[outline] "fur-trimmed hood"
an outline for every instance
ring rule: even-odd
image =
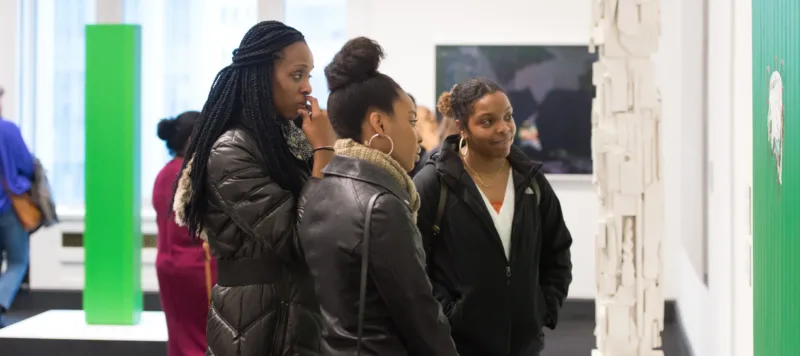
[[[185,208],[187,204],[189,204],[193,190],[191,176],[194,157],[192,157],[187,162],[184,169],[181,172],[173,201],[172,209],[173,209],[175,216],[175,223],[184,228],[187,225],[185,213]],[[207,237],[204,231],[200,231],[199,236],[203,241],[208,241]]]

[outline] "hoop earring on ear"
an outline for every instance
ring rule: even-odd
[[[460,152],[461,156],[465,156],[465,149],[467,149],[467,146],[468,144],[463,136],[462,136],[459,141],[458,146],[459,154]]]
[[[392,138],[386,135],[381,135],[383,134],[376,133],[367,141],[366,146],[370,148],[371,148],[371,144],[374,139],[380,137],[388,139],[388,140],[390,144],[390,151],[386,154],[390,155],[393,153],[394,145]]]

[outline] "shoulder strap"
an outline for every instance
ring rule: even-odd
[[[532,185],[535,196],[536,194],[537,205],[540,205],[541,201],[540,187],[539,186],[535,178],[536,177],[534,177],[531,182],[532,182]]]
[[[357,338],[357,355],[361,355],[361,342],[363,331],[363,326],[365,310],[366,286],[367,285],[369,253],[369,243],[371,235],[371,227],[372,213],[377,200],[382,195],[386,192],[379,192],[372,196],[368,202],[366,209],[365,215],[364,232],[362,244],[362,257],[360,283]]]
[[[207,241],[203,241],[202,244],[205,256],[205,264],[204,262],[205,271],[206,289],[209,305],[211,301],[212,292],[213,288],[213,282],[211,270],[211,260],[212,258],[210,252],[210,248]]]
[[[446,205],[447,191],[447,186],[444,182],[441,177],[439,177],[440,187],[440,194],[437,209],[433,226],[433,236],[438,236],[441,231],[441,223]]]

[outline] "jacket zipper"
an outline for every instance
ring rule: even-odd
[[[512,274],[511,267],[511,263],[513,260],[515,248],[512,243],[511,251],[508,260],[507,258],[506,273],[506,278],[508,290],[507,299],[507,303],[509,310],[507,345],[507,350],[510,354],[512,343],[512,328],[513,324],[510,316],[513,314],[510,310],[512,302],[511,297],[511,278]],[[515,206],[519,206],[524,200],[524,190],[517,189],[515,192]],[[513,242],[516,230],[516,224],[512,224],[511,238]],[[518,214],[515,214],[513,221],[518,221]],[[526,181],[528,179],[526,174]],[[518,199],[517,197],[522,197]]]
[[[510,355],[511,350],[512,338],[512,322],[511,317],[512,313],[511,310],[512,306],[511,289],[511,276],[512,276],[510,260],[506,267],[507,292],[507,308],[509,309],[507,314],[508,316],[508,325],[507,346],[506,350]]]

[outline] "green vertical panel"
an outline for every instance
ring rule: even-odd
[[[88,25],[86,29],[86,37],[85,140],[85,201],[86,209],[84,243],[85,255],[85,284],[83,300],[87,323],[129,325],[138,323],[142,308],[141,273],[141,252],[142,244],[140,216],[140,74],[141,37],[139,25]]]
[[[753,175],[754,307],[754,355],[759,356],[800,356],[800,99],[800,0],[753,0]],[[770,135],[770,118],[782,123],[782,130],[771,130],[778,133],[774,140]],[[776,143],[782,156],[782,172],[778,172],[778,161],[772,147]],[[778,75],[782,85],[776,85]]]

